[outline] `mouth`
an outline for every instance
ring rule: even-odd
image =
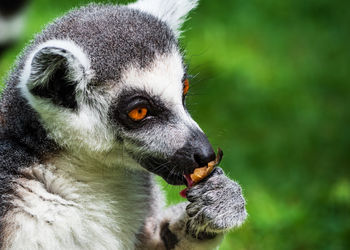
[[[205,166],[200,168],[196,168],[192,174],[186,174],[185,173],[184,178],[186,181],[185,185],[188,186],[180,192],[180,196],[184,197],[182,198],[187,198],[186,196],[187,190],[210,175],[213,171],[216,166],[220,164],[221,160],[222,160],[223,154],[222,150],[219,147],[217,152],[215,160],[214,160],[210,162]]]
[[[186,198],[186,194],[188,189],[191,188],[194,184],[194,183],[190,176],[192,175],[188,174],[183,176],[185,177],[184,178],[186,182],[185,184],[187,187],[181,191],[180,192],[179,194],[184,198]]]
[[[184,185],[187,187],[179,193],[185,199],[187,190],[202,180],[206,178],[221,161],[223,154],[221,149],[219,147],[216,157],[213,161],[208,162],[204,167],[199,167],[198,165],[194,165],[186,164],[176,165],[174,160],[167,160],[150,156],[140,162],[143,167],[149,171],[157,175],[162,177],[168,184],[173,185]]]
[[[185,176],[189,176],[193,171],[196,167],[190,168],[185,168],[181,166],[177,166],[173,161],[167,159],[163,159],[150,156],[148,157],[143,159],[140,163],[144,168],[150,172],[163,178],[168,184],[173,185],[179,186],[180,185],[187,185],[187,181],[185,177]]]

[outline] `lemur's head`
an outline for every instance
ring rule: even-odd
[[[196,6],[198,0],[141,0],[128,6],[92,5],[70,12],[47,27],[35,40],[24,55],[25,60],[20,83],[21,92],[40,117],[42,123],[50,136],[63,148],[69,151],[99,152],[113,154],[124,159],[128,158],[150,171],[163,177],[170,184],[183,184],[183,175],[193,172],[195,168],[205,165],[215,158],[215,154],[205,135],[186,110],[185,100],[189,85],[186,69],[177,41],[181,26],[189,11]],[[123,152],[123,156],[117,155]]]

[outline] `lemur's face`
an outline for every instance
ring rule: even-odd
[[[161,176],[171,184],[183,184],[182,175],[192,173],[195,168],[206,165],[210,161],[214,159],[215,155],[206,137],[197,124],[191,117],[186,109],[185,102],[186,95],[189,89],[189,80],[182,62],[182,58],[175,46],[170,53],[161,56],[157,56],[151,66],[145,70],[132,67],[125,71],[121,80],[122,89],[118,89],[118,93],[109,109],[110,120],[115,128],[118,136],[131,156],[138,160],[143,167]]]
[[[189,114],[185,105],[185,100],[190,84],[182,57],[177,44],[178,29],[187,13],[197,2],[192,0],[170,1],[144,0],[132,5],[128,8],[111,6],[92,6],[73,12],[47,28],[29,50],[24,68],[20,86],[23,94],[28,100],[30,104],[39,114],[48,133],[61,147],[73,152],[87,151],[104,154],[108,152],[120,158],[128,158],[144,168],[163,177],[170,184],[184,184],[183,175],[192,173],[195,168],[205,165],[216,157],[205,135]]]

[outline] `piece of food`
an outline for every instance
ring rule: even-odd
[[[208,163],[207,166],[202,167],[200,168],[196,168],[192,174],[184,175],[184,177],[186,180],[187,184],[187,188],[186,188],[180,192],[180,195],[185,198],[186,198],[186,194],[187,190],[205,178],[213,171],[214,167],[218,165],[221,161],[223,156],[223,153],[221,149],[219,147],[218,150],[215,160]]]
[[[194,173],[189,176],[195,185],[197,183],[206,177],[213,171],[214,167],[218,165],[220,162],[222,158],[223,154],[222,150],[219,148],[218,147],[218,152],[215,160],[208,163],[208,165],[200,168],[196,168],[194,171]]]

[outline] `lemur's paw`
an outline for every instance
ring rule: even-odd
[[[204,234],[209,237],[241,225],[246,218],[247,214],[245,207],[245,200],[243,197],[241,187],[235,182],[226,177],[221,168],[216,168],[211,175],[187,191],[187,197],[190,202],[186,209],[189,219],[187,223],[187,231],[197,238],[202,238]]]

